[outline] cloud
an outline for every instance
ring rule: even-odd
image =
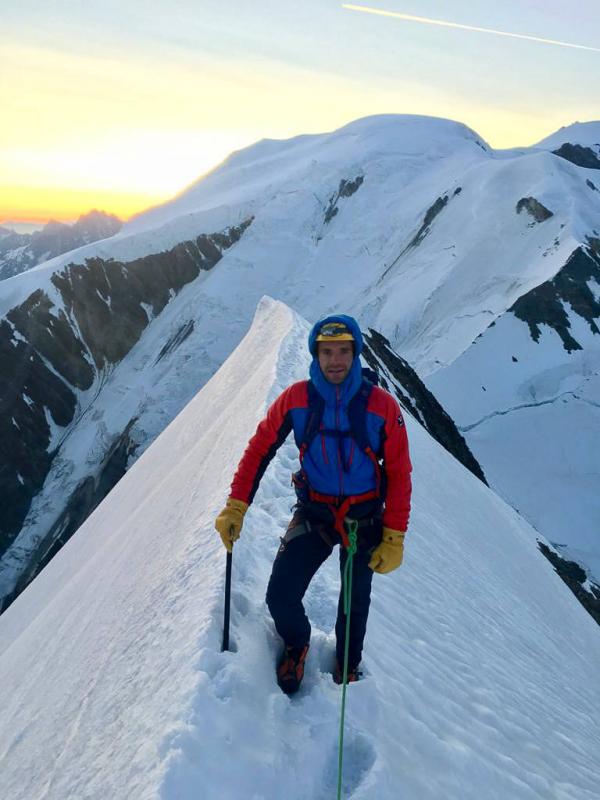
[[[439,20],[373,8],[366,6],[347,4],[342,4],[342,7],[347,10],[366,13],[395,18],[407,21],[471,31],[527,40],[552,45],[579,49],[597,52],[600,52],[600,48],[582,45],[517,33],[509,32]]]

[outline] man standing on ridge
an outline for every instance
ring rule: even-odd
[[[274,401],[248,444],[234,476],[227,504],[214,523],[229,553],[240,534],[244,516],[271,459],[292,429],[299,450],[300,470],[292,476],[298,501],[274,562],[266,599],[276,628],[285,645],[277,667],[277,683],[286,694],[297,692],[303,677],[311,630],[302,601],[312,577],[339,543],[341,571],[347,561],[348,525],[357,520],[358,549],[354,557],[348,657],[348,682],[358,680],[369,607],[373,571],[386,574],[402,564],[404,539],[410,510],[411,468],[406,431],[399,405],[389,393],[364,379],[360,362],[362,336],[358,324],[352,317],[334,314],[316,323],[308,337],[311,356],[310,380],[292,384]],[[336,625],[336,662],[333,680],[342,683],[346,618],[341,590]]]

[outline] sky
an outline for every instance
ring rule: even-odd
[[[532,145],[563,125],[600,118],[600,102],[594,88],[600,81],[600,7],[596,0],[575,0],[568,8],[563,0],[504,0],[503,4],[478,0],[379,0],[351,5],[334,0],[227,0],[218,4],[207,0],[105,0],[99,4],[75,0],[5,0],[0,11],[0,221],[72,220],[94,207],[126,217],[172,197],[226,158],[229,153],[263,138],[281,138],[333,130],[356,118],[379,113],[420,114],[451,118],[469,125],[494,148]]]

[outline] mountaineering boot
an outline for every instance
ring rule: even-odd
[[[286,646],[277,666],[277,681],[279,686],[283,692],[289,695],[297,692],[299,688],[304,675],[304,664],[310,645],[306,645],[300,648],[290,646]]]
[[[359,671],[358,666],[351,669],[348,667],[347,683],[356,682],[362,677],[362,673]],[[333,675],[333,679],[335,683],[341,685],[343,682],[343,669],[340,665],[336,659],[336,661]]]

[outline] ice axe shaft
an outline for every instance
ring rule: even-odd
[[[222,646],[221,651],[223,652],[229,650],[229,638],[230,616],[231,581],[232,569],[232,552],[227,552],[226,561],[225,601],[224,612],[224,620]]]

